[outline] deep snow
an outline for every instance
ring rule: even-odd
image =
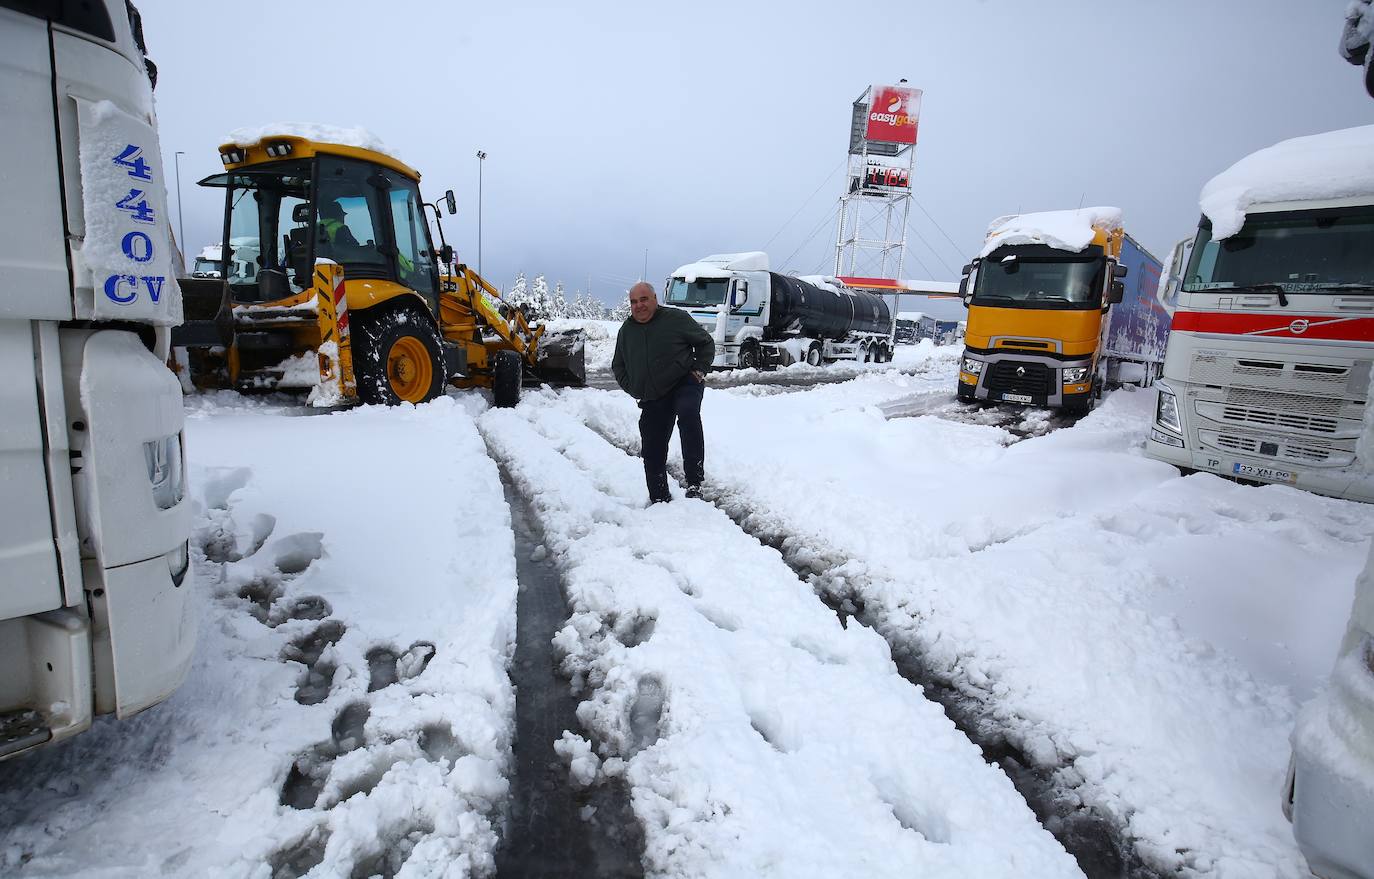
[[[708,483],[722,510],[783,548],[767,549],[709,503],[683,500],[646,510],[631,400],[600,389],[531,392],[516,410],[489,410],[480,392],[461,392],[427,405],[304,416],[299,398],[189,397],[188,444],[198,516],[193,586],[203,597],[199,655],[188,681],[167,704],[6,766],[0,785],[0,874],[21,876],[268,875],[490,875],[509,798],[514,695],[508,675],[517,588],[510,521],[493,456],[505,465],[532,508],[575,611],[555,643],[581,699],[580,727],[559,737],[571,785],[624,778],[644,828],[649,876],[1074,875],[1075,866],[1001,775],[894,666],[891,647],[911,653],[1077,805],[1111,816],[1149,867],[1203,876],[1302,876],[1307,872],[1278,806],[1296,709],[1329,674],[1374,523],[1371,508],[1276,486],[1256,488],[1176,471],[1141,455],[1154,394],[1121,390],[1076,425],[1038,411],[972,410],[951,401],[958,349],[900,346],[896,364],[839,366],[851,380],[773,396],[757,384],[707,390]],[[813,592],[864,611],[843,625]]]

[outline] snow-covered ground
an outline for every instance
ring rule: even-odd
[[[574,786],[624,780],[643,833],[648,876],[1054,876],[1078,869],[1044,825],[1089,812],[1125,834],[1136,862],[1160,872],[1212,876],[1306,876],[1278,801],[1295,711],[1329,673],[1374,524],[1374,509],[1277,487],[1254,488],[1176,471],[1141,455],[1154,395],[1121,390],[1076,424],[1037,410],[972,409],[952,401],[957,349],[901,346],[894,365],[843,365],[851,380],[769,395],[754,383],[707,391],[708,498],[646,508],[633,401],[602,389],[529,392],[516,410],[489,410],[481,392],[462,392],[423,406],[303,416],[299,401],[222,394],[189,398],[188,449],[199,510],[193,583],[203,599],[198,659],[185,685],[163,706],[6,765],[0,779],[0,874],[23,876],[491,876],[509,799],[515,694],[509,680],[517,587],[513,537],[497,462],[527,501],[573,610],[555,643],[582,707],[558,746]],[[985,740],[1006,739],[1005,757],[1051,784],[1057,808],[1040,822],[1009,781],[911,680],[913,668]]]

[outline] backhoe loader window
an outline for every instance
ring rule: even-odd
[[[332,259],[345,267],[345,277],[386,278],[391,276],[388,258],[381,252],[380,193],[374,183],[376,179],[376,167],[363,162],[322,156],[319,160],[315,232],[315,257]]]
[[[229,281],[234,302],[264,302],[269,296],[298,293],[311,283],[311,262],[308,234],[303,234],[303,225],[293,219],[296,207],[307,203],[310,190],[309,165],[297,163],[280,169],[243,171],[228,174],[230,215],[229,220]],[[277,280],[270,293],[264,292],[260,283],[261,271],[273,269]]]
[[[437,294],[435,272],[422,205],[417,188],[413,182],[406,180],[397,181],[393,179],[394,187],[389,194],[396,246],[399,278],[401,283],[428,296]]]

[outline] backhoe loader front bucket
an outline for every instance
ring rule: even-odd
[[[556,385],[583,387],[586,383],[585,352],[585,332],[579,329],[543,334],[539,337],[536,352],[536,363],[532,371],[537,379]]]

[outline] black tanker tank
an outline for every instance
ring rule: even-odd
[[[891,329],[891,315],[887,304],[880,296],[864,291],[850,289],[843,293],[821,287],[794,277],[770,272],[771,302],[769,323],[765,329],[765,340],[775,341],[795,335],[838,340],[853,332],[889,333]]]

